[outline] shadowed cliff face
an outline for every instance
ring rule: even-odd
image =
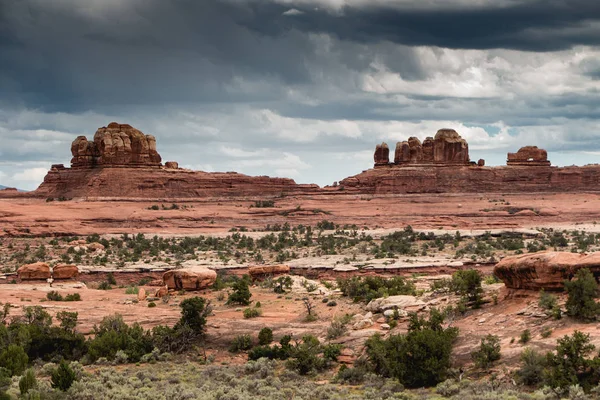
[[[72,156],[71,165],[76,168],[100,166],[126,166],[131,165],[140,166],[159,166],[161,162],[161,157],[156,149],[156,140],[154,136],[145,134],[129,125],[112,122],[106,127],[99,128],[95,133],[93,142],[88,141],[84,135],[76,138],[71,147]]]

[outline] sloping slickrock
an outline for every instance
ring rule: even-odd
[[[71,279],[76,278],[79,274],[79,268],[75,265],[59,264],[54,267],[52,271],[52,275],[53,279]]]
[[[50,278],[51,276],[50,266],[48,264],[41,262],[36,263],[23,265],[17,271],[19,279],[24,280],[44,280]]]
[[[582,254],[566,252],[540,252],[529,254],[506,257],[497,264],[494,269],[494,274],[503,281],[507,288],[515,289],[546,290],[562,290],[564,286],[564,280],[570,280],[580,268],[587,268],[597,276],[600,275],[600,253]]]
[[[215,271],[208,269],[200,269],[190,270],[181,269],[177,270],[166,271],[163,275],[163,280],[168,289],[193,291],[196,290],[200,290],[208,287],[215,282],[217,275]]]
[[[250,277],[254,279],[261,278],[268,276],[287,274],[290,272],[290,267],[286,265],[274,265],[270,266],[254,266],[249,268],[248,273]]]
[[[367,304],[366,309],[367,311],[376,312],[381,312],[390,309],[398,308],[400,310],[407,308],[420,308],[425,306],[425,303],[414,296],[406,295],[397,295],[383,298],[378,298],[373,300]]]

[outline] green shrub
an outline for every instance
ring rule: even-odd
[[[285,360],[289,358],[292,347],[290,344],[291,340],[291,335],[286,335],[281,338],[279,342],[279,346],[275,345],[271,346],[266,345],[254,347],[248,354],[248,360],[257,360],[261,358],[267,358],[272,360],[276,359]]]
[[[525,329],[521,334],[519,339],[519,343],[524,344],[528,343],[531,339],[531,333],[529,329]]]
[[[565,281],[565,288],[568,294],[568,298],[566,304],[567,314],[572,317],[585,321],[593,321],[600,312],[600,305],[596,303],[594,299],[598,296],[598,286],[594,275],[587,269],[580,269],[576,274],[574,279],[570,281]]]
[[[51,379],[51,387],[63,391],[68,390],[72,386],[73,382],[77,380],[76,374],[71,367],[70,364],[63,360],[56,369],[52,372]]]
[[[155,302],[149,302],[147,306],[149,308],[153,308],[157,306]]]
[[[244,318],[248,319],[253,318],[259,317],[262,313],[260,309],[258,308],[246,308],[245,310],[244,308],[243,314]]]
[[[546,310],[551,310],[557,307],[557,300],[556,296],[546,292],[542,289],[540,292],[540,297],[538,303],[539,307],[540,307]]]
[[[25,370],[29,362],[29,358],[27,354],[21,346],[15,344],[11,344],[3,350],[0,354],[0,367],[5,368],[9,371],[11,376],[17,375],[21,375]]]
[[[227,304],[232,304],[249,305],[251,296],[252,296],[250,292],[248,280],[244,278],[239,280],[234,283],[232,287],[233,291],[229,295],[228,299]]]
[[[240,335],[234,338],[234,339],[230,345],[229,350],[230,352],[235,353],[240,351],[244,351],[249,350],[252,348],[252,340],[250,336],[251,335],[244,334],[246,335]]]
[[[286,290],[290,290],[293,282],[290,276],[282,276],[273,281],[273,290],[275,293],[282,294],[286,292]]]
[[[137,286],[130,286],[126,288],[125,293],[125,294],[132,295],[137,295],[139,292],[139,287]]]
[[[542,338],[547,338],[551,336],[552,332],[552,329],[550,327],[546,327],[542,330],[541,335]]]
[[[37,380],[33,369],[28,369],[23,376],[19,379],[19,388],[21,395],[24,395],[32,389],[36,389],[38,385],[37,384]]]
[[[81,301],[81,297],[79,293],[74,293],[72,294],[67,294],[64,299],[66,301]]]
[[[314,371],[321,371],[328,368],[336,361],[341,351],[341,345],[337,345],[331,344],[323,346],[317,338],[311,335],[306,335],[302,338],[302,342],[298,343],[290,348],[289,358],[286,365],[290,369],[294,370],[300,374],[305,375]]]
[[[104,281],[100,283],[98,287],[99,290],[111,290],[112,288],[111,284],[107,281]]]
[[[332,300],[328,302],[327,301],[327,306],[329,307],[333,307],[337,306],[337,302],[333,300]]]
[[[154,347],[153,340],[149,332],[145,331],[137,322],[130,326],[124,322],[121,315],[115,314],[104,318],[99,325],[94,327],[93,332],[95,334],[94,338],[88,341],[88,356],[92,362],[103,356],[109,360],[114,360],[116,354],[119,350],[123,350],[127,355],[130,362],[136,362],[140,360],[143,355],[150,352]]]
[[[479,349],[471,353],[471,356],[477,367],[483,369],[487,369],[495,361],[499,360],[501,355],[499,350],[501,350],[499,337],[494,335],[489,334],[480,340],[481,341]]]
[[[327,330],[326,339],[330,340],[338,338],[344,335],[347,331],[347,324],[349,323],[349,319],[345,317],[338,317],[333,319],[330,325]]]
[[[519,382],[525,385],[531,386],[536,385],[541,382],[545,364],[545,357],[534,349],[527,348],[520,354],[520,360],[521,364],[519,369],[515,373]]]
[[[466,270],[459,270],[452,275],[452,279],[450,283],[450,288],[454,293],[463,297],[467,302],[471,304],[473,308],[478,308],[481,304],[483,291],[481,283],[482,281],[480,273],[476,270],[472,269]]]
[[[450,357],[453,343],[458,335],[458,328],[444,328],[440,325],[443,321],[443,315],[435,309],[431,309],[429,321],[419,317],[413,313],[410,317],[409,332],[404,335],[392,335],[385,339],[377,334],[367,340],[366,345],[366,351],[369,362],[375,372],[386,377],[395,378],[407,387],[415,387],[432,386],[446,379],[447,371],[450,366]]]
[[[107,281],[109,285],[117,285],[117,283],[113,273],[111,272],[110,271],[107,275],[107,278],[106,283]]]
[[[51,301],[63,301],[63,298],[61,294],[56,291],[51,291],[47,293],[46,298]]]
[[[270,344],[273,340],[273,330],[267,327],[265,327],[260,330],[258,337],[259,345],[266,345]]]
[[[346,279],[342,278],[337,278],[337,285],[345,296],[350,297],[356,302],[363,302],[367,303],[376,298],[397,295],[415,295],[415,285],[401,277],[386,278],[375,276],[369,276],[367,277],[354,277]]]
[[[557,341],[556,353],[549,352],[546,356],[546,367],[543,374],[544,383],[548,386],[554,388],[560,388],[564,389],[577,384],[581,385],[584,389],[588,390],[592,387],[598,384],[599,375],[594,372],[598,367],[600,360],[597,356],[592,359],[588,358],[595,350],[595,346],[590,343],[590,336],[579,331],[575,331],[571,336],[565,336]]]

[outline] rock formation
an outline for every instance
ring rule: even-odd
[[[398,142],[395,150],[394,163],[398,165],[418,165],[422,164],[441,165],[468,165],[470,162],[467,142],[455,131],[451,129],[441,129],[436,133],[435,138],[431,137],[427,137],[422,143],[417,137],[411,137],[406,141]]]
[[[526,146],[520,148],[517,153],[508,153],[507,161],[507,165],[516,165],[529,166],[533,165],[540,166],[550,166],[550,162],[547,158],[547,153],[545,149],[540,149],[536,146]]]
[[[385,165],[389,164],[389,148],[388,146],[385,142],[381,144],[376,146],[376,149],[374,155],[374,161],[376,166]]]
[[[289,274],[290,270],[290,267],[286,265],[275,265],[271,266],[254,266],[249,268],[248,272],[249,276],[253,279],[261,279],[270,276],[280,275],[285,274]]]
[[[190,291],[203,289],[208,287],[215,282],[217,275],[215,271],[210,269],[192,270],[181,269],[177,270],[172,270],[168,271],[163,274],[163,280],[168,289],[179,290],[186,290]]]
[[[72,279],[76,278],[79,274],[79,268],[75,265],[60,264],[53,267],[52,272],[52,278],[56,280],[67,279]]]
[[[1,197],[20,197],[31,196],[47,198],[181,198],[235,196],[254,196],[269,197],[307,193],[316,193],[320,188],[316,185],[298,185],[292,179],[282,178],[272,178],[265,176],[252,177],[233,172],[223,173],[210,173],[180,169],[178,163],[174,161],[167,162],[164,168],[160,168],[161,158],[156,148],[156,140],[152,135],[146,135],[129,125],[112,122],[106,127],[98,129],[92,142],[84,136],[77,137],[71,147],[72,157],[72,168],[66,168],[62,165],[53,165],[41,184],[36,191],[27,194],[13,193],[0,193]]]
[[[46,263],[40,262],[24,265],[17,269],[17,273],[20,280],[45,280],[51,277],[51,273],[50,266]]]
[[[508,167],[486,167],[484,161],[470,162],[467,142],[453,129],[440,129],[434,137],[427,137],[422,143],[416,136],[396,144],[394,162],[390,163],[388,146],[384,143],[377,146],[374,155],[375,168],[344,179],[332,186],[321,189],[316,185],[297,185],[292,179],[263,176],[253,177],[233,172],[221,173],[210,173],[180,169],[177,163],[171,161],[161,168],[154,137],[142,133],[129,125],[112,124],[98,130],[92,143],[82,136],[74,141],[72,147],[73,159],[71,168],[54,164],[37,191],[25,193],[10,191],[0,191],[1,198],[39,197],[43,198],[144,199],[228,197],[272,197],[286,195],[292,196],[336,193],[343,194],[469,193],[502,192],[531,192],[600,191],[600,165],[558,168],[550,166],[546,151],[533,146],[528,146],[508,155]]]
[[[506,257],[497,264],[494,269],[494,274],[504,282],[507,287],[512,289],[547,290],[562,290],[564,286],[564,281],[572,279],[578,269],[587,268],[596,276],[600,276],[600,253],[585,254],[565,252],[539,252],[530,254]]]
[[[160,166],[161,158],[156,149],[156,140],[154,136],[145,134],[129,125],[112,122],[106,127],[99,128],[94,135],[93,142],[88,141],[84,135],[76,138],[71,147],[72,158],[71,163],[73,168],[89,168],[99,166]]]

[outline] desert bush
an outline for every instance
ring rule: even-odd
[[[350,322],[351,318],[347,313],[345,316],[339,317],[334,318],[331,323],[327,330],[326,339],[330,340],[338,338],[344,335],[347,331],[347,324]]]
[[[471,269],[467,270],[460,270],[453,273],[451,282],[450,283],[450,290],[463,297],[467,302],[471,304],[473,308],[478,308],[481,304],[483,291],[481,283],[482,281],[480,273],[476,270]]]
[[[139,292],[139,287],[137,286],[130,286],[126,288],[125,293],[125,294],[132,295],[137,295]]]
[[[68,294],[64,297],[64,301],[81,301],[81,297],[79,293],[74,293],[72,294]]]
[[[551,352],[547,353],[545,362],[546,364],[543,375],[544,383],[553,388],[560,388],[565,389],[573,385],[580,384],[586,391],[598,384],[600,376],[595,371],[600,363],[600,359],[597,355],[593,358],[587,358],[595,351],[595,346],[590,343],[590,336],[579,331],[575,331],[571,336],[565,336],[557,341],[556,353]]]
[[[293,281],[292,280],[290,276],[283,276],[278,278],[273,281],[273,290],[275,293],[282,294],[291,289]]]
[[[252,347],[252,340],[250,336],[251,335],[244,334],[246,335],[240,335],[235,337],[231,343],[229,347],[229,351],[233,353],[236,353],[242,351],[250,350]]]
[[[595,302],[595,298],[598,297],[598,286],[594,275],[587,269],[580,269],[576,274],[574,279],[570,281],[565,281],[565,289],[569,295],[566,304],[567,314],[572,317],[585,321],[590,321],[595,319],[600,312],[600,305]]]
[[[110,285],[117,285],[117,283],[113,273],[111,272],[110,271],[107,275],[107,279],[106,282]]]
[[[149,302],[147,306],[149,308],[153,308],[157,306],[155,302]]]
[[[10,376],[21,375],[25,370],[29,362],[29,358],[27,354],[24,349],[20,346],[15,344],[11,344],[0,352],[0,367],[4,368],[10,372]]]
[[[63,391],[67,391],[71,387],[73,383],[77,379],[75,371],[71,367],[69,363],[63,360],[51,375],[51,387]]]
[[[112,288],[111,284],[107,281],[104,281],[100,283],[98,287],[99,290],[111,290]]]
[[[494,335],[489,334],[481,339],[480,348],[470,354],[477,367],[483,369],[487,369],[495,361],[500,360],[500,350],[501,350],[499,337]]]
[[[31,389],[36,389],[38,385],[36,377],[33,369],[27,369],[19,381],[19,389],[22,396],[27,394]]]
[[[290,356],[286,364],[287,368],[294,370],[300,374],[305,375],[311,372],[324,370],[331,366],[331,364],[337,360],[341,350],[341,346],[331,344],[323,346],[317,338],[311,335],[305,335],[301,342],[297,342],[290,350]]]
[[[254,307],[250,307],[245,309],[244,308],[243,314],[244,318],[248,319],[253,318],[259,317],[262,313],[261,309],[259,308]]]
[[[278,345],[274,345],[270,346],[266,345],[254,347],[248,354],[248,360],[257,360],[261,358],[267,358],[272,360],[277,359],[284,360],[288,359],[292,348],[291,343],[291,336],[285,334],[280,340]]]
[[[545,364],[545,357],[534,349],[530,348],[526,348],[520,355],[520,368],[515,373],[519,382],[525,385],[531,386],[536,385],[541,382]]]
[[[249,287],[249,283],[247,279],[241,279],[237,281],[231,286],[233,291],[229,294],[227,304],[232,304],[249,305],[250,301],[251,295]]]
[[[94,338],[88,341],[88,354],[92,362],[101,357],[105,357],[109,360],[114,360],[117,353],[120,350],[124,351],[127,355],[130,361],[135,362],[139,361],[143,355],[151,351],[154,347],[151,335],[136,323],[131,326],[127,325],[123,320],[121,315],[116,314],[104,318],[99,325],[94,327],[93,331],[95,335]]]
[[[540,307],[546,310],[551,310],[556,307],[557,307],[557,300],[556,296],[546,292],[542,289],[540,292],[540,297],[538,303],[539,307]]]
[[[49,291],[46,296],[47,299],[51,301],[63,301],[63,296],[59,293],[56,291]]]
[[[525,329],[521,334],[519,339],[519,343],[524,344],[528,343],[531,339],[531,333],[529,329]]]
[[[259,345],[269,345],[273,340],[273,332],[270,328],[266,327],[265,327],[260,330],[258,337]]]
[[[437,309],[432,309],[428,320],[411,313],[408,333],[404,335],[391,335],[385,340],[379,335],[375,335],[366,341],[366,352],[371,366],[375,372],[386,377],[396,378],[403,384],[409,387],[433,386],[446,378],[447,371],[450,366],[450,357],[452,345],[458,334],[458,328],[451,328],[443,329],[442,324],[444,317]]]
[[[337,285],[341,290],[343,295],[351,298],[356,302],[363,302],[367,303],[376,298],[397,295],[415,295],[415,285],[401,277],[386,278],[374,276],[376,277],[368,277],[354,277],[346,279],[342,278],[337,278]]]

